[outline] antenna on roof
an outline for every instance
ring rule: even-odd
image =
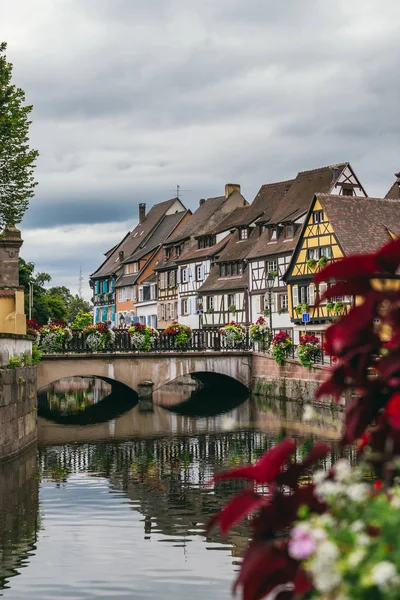
[[[83,286],[84,278],[82,272],[82,266],[80,266],[80,272],[78,280],[78,294],[81,299],[82,297],[83,290]]]
[[[188,192],[192,190],[182,190],[180,186],[178,184],[176,187],[176,190],[168,190],[171,192],[176,192],[176,198],[180,199],[180,193],[183,192]]]

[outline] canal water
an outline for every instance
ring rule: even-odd
[[[301,458],[314,439],[330,439],[334,451],[324,463],[327,468],[338,454],[337,443],[340,427],[338,415],[326,410],[309,423],[301,422],[302,410],[298,405],[249,398],[240,391],[199,389],[185,385],[168,386],[155,396],[156,405],[152,413],[142,413],[133,393],[98,380],[78,378],[59,382],[39,394],[39,446],[14,460],[0,466],[0,597],[9,600],[68,600],[111,599],[218,600],[231,598],[231,586],[248,541],[248,530],[242,522],[223,540],[216,531],[206,536],[203,531],[208,520],[234,493],[243,488],[242,482],[222,482],[213,487],[207,485],[214,474],[236,465],[253,461],[286,434],[294,435],[298,441],[296,457]]]

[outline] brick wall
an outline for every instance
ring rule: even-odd
[[[0,459],[7,458],[21,452],[35,442],[37,438],[37,421],[36,374],[36,367],[23,367],[15,369],[0,369]]]

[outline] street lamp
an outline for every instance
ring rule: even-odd
[[[125,323],[125,318],[123,314],[121,313],[119,318],[120,328],[122,329],[124,327]]]
[[[275,280],[274,276],[270,273],[269,273],[266,280],[267,284],[268,292],[269,317],[269,322],[271,334],[271,336],[273,332],[272,329],[272,289],[274,286],[274,280]]]

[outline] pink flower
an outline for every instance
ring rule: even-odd
[[[313,555],[315,551],[317,546],[316,541],[312,536],[310,531],[300,526],[296,526],[298,527],[294,527],[291,533],[291,538],[288,545],[288,552],[291,557],[296,560],[304,560],[308,558]]]

